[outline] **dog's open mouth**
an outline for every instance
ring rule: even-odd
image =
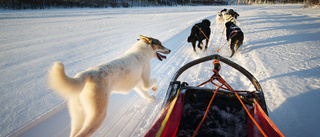
[[[156,52],[157,58],[159,61],[163,61],[161,60],[168,58],[166,56],[162,55],[158,52]]]

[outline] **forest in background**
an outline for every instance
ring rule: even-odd
[[[239,4],[271,4],[294,3],[303,3],[311,5],[320,5],[320,0],[238,0],[182,0],[0,0],[0,8],[5,9],[40,9],[63,8],[105,8],[114,7],[112,8],[121,7],[135,7],[158,6],[176,6],[180,5],[182,6],[186,5],[190,6],[203,5],[218,5],[237,4],[239,1]]]

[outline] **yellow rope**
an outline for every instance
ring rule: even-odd
[[[180,92],[180,89],[178,89],[177,93],[173,101],[172,102],[172,103],[167,113],[165,118],[162,123],[160,129],[159,127],[159,131],[157,133],[156,137],[160,137],[166,125],[169,118],[174,107],[177,100],[178,96]]]

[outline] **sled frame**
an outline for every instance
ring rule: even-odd
[[[197,59],[188,63],[180,68],[173,76],[166,94],[163,104],[162,108],[165,108],[173,99],[177,93],[176,91],[180,88],[182,87],[186,87],[186,83],[184,82],[177,81],[177,80],[182,73],[188,69],[194,66],[204,62],[217,59],[218,60],[228,65],[237,70],[242,74],[246,76],[248,80],[252,83],[256,90],[256,91],[253,92],[258,96],[258,98],[260,101],[260,105],[267,115],[268,115],[267,106],[265,100],[264,94],[259,82],[258,81],[252,74],[241,66],[234,62],[217,54],[213,54],[215,55],[212,55]],[[188,88],[198,88],[200,87],[196,87],[188,86]],[[246,96],[250,96],[250,94],[243,94]],[[227,91],[221,90],[218,91],[225,92]]]

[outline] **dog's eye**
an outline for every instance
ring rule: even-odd
[[[152,42],[152,44],[159,45],[161,45],[161,42]]]

